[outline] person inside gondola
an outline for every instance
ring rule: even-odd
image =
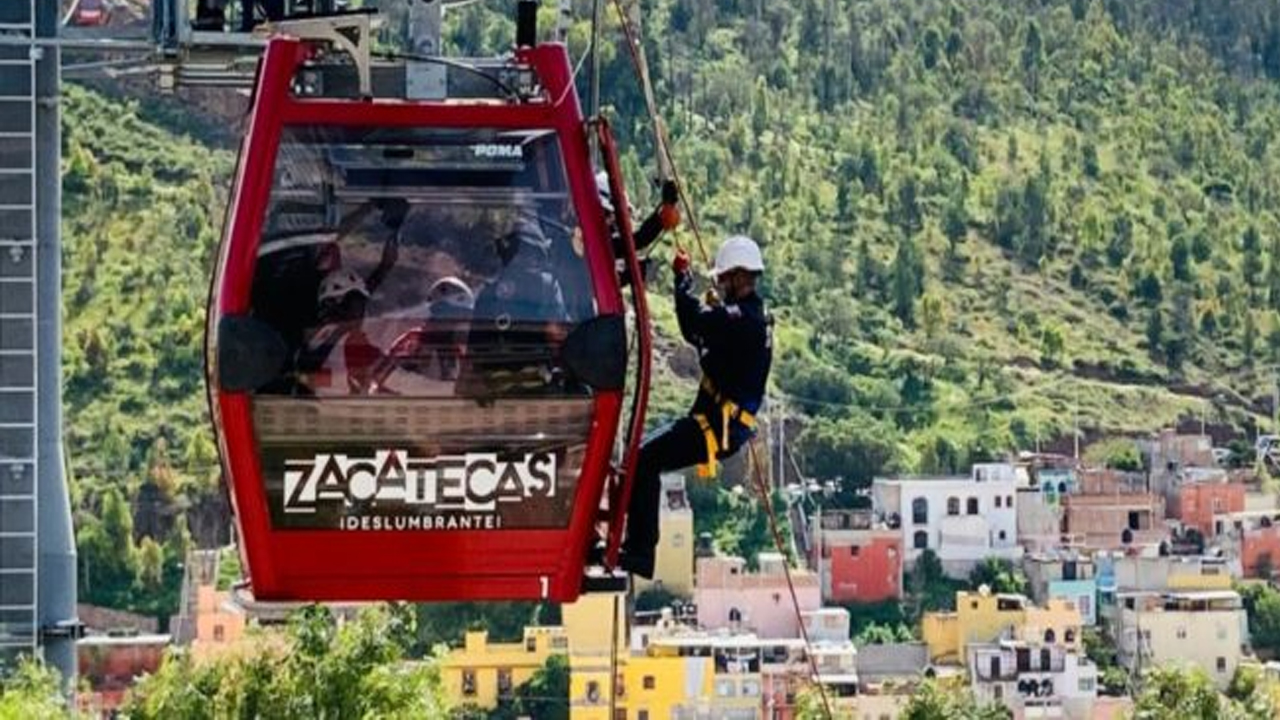
[[[316,296],[316,327],[307,334],[296,363],[302,385],[316,395],[367,394],[378,390],[377,376],[386,356],[368,337],[364,323],[373,292],[381,286],[399,258],[399,232],[393,231],[385,241],[379,263],[366,277],[344,265],[340,244],[377,204],[368,203],[346,220],[335,240],[317,251],[316,269],[323,273]],[[400,216],[392,221],[404,219],[398,208],[390,211]],[[383,221],[388,224],[388,211],[384,208]]]
[[[494,247],[500,266],[498,273],[477,295],[467,343],[467,369],[461,382],[463,394],[488,397],[514,392],[527,392],[548,388],[558,380],[553,355],[567,333],[569,318],[560,284],[552,270],[550,246],[536,217],[521,215],[510,230],[497,238]]]

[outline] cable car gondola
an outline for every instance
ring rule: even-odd
[[[269,40],[261,63],[211,294],[207,346],[207,376],[213,421],[253,594],[257,600],[370,600],[575,599],[583,590],[586,553],[604,531],[614,558],[629,484],[611,458],[621,424],[628,359],[626,313],[604,208],[594,182],[587,133],[564,46],[522,44],[502,66],[469,73],[490,80],[486,95],[423,101],[358,92],[326,97],[326,70],[349,79],[351,67],[298,38],[278,34]],[[633,287],[640,354],[624,468],[633,465],[647,392],[647,319],[640,282]],[[604,127],[601,147],[616,198],[623,196],[612,143]],[[616,203],[616,225],[629,234],[625,201]],[[631,277],[640,277],[632,243],[624,242]]]

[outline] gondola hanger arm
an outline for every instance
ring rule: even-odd
[[[359,93],[362,98],[371,98],[373,94],[371,64],[371,41],[373,25],[370,14],[361,13],[348,15],[284,20],[263,25],[260,30],[268,34],[286,34],[307,42],[328,43],[344,52],[351,58],[358,75]]]

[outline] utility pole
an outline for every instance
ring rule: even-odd
[[[1079,390],[1077,386],[1074,392],[1073,429],[1073,456],[1078,465],[1080,455],[1080,437],[1079,414]]]

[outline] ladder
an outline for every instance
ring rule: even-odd
[[[0,45],[0,674],[20,655],[33,654],[37,643],[37,479],[36,330],[36,187],[35,170],[36,85],[35,0],[5,0],[0,3],[0,35],[32,39],[31,45]]]

